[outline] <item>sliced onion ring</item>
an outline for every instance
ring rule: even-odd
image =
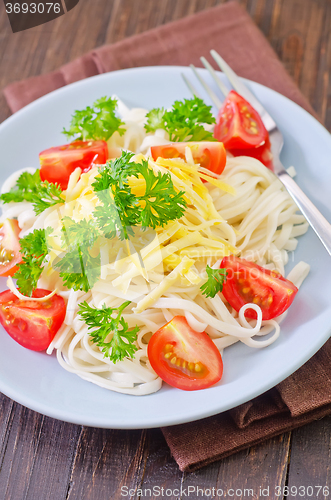
[[[21,300],[26,300],[40,302],[47,300],[54,296],[57,292],[56,288],[54,291],[47,295],[43,297],[37,298],[25,296],[19,292],[20,291],[16,288],[14,283],[11,277],[9,277],[6,283],[8,287],[15,296]]]

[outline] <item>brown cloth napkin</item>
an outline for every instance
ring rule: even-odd
[[[112,45],[99,48],[49,74],[36,77],[9,85],[4,91],[8,103],[12,111],[16,111],[35,99],[53,90],[81,79],[101,73],[131,67],[157,65],[187,65],[191,62],[200,67],[200,55],[208,56],[210,49],[214,48],[225,58],[239,75],[269,86],[296,102],[314,115],[311,107],[290,78],[267,41],[248,15],[236,2],[230,2],[214,8],[138,35]],[[308,363],[276,387],[259,397],[230,411],[200,421],[161,429],[181,470],[194,470],[216,460],[331,413],[331,340]]]
[[[331,339],[309,361],[293,374],[274,388],[253,400],[221,414],[198,421],[161,429],[173,455],[182,471],[192,471],[270,438],[291,430],[331,414]]]

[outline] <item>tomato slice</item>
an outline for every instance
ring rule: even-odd
[[[223,287],[223,296],[236,311],[239,311],[242,306],[248,303],[253,303],[258,305],[262,311],[262,319],[266,320],[274,318],[286,311],[293,301],[298,289],[292,282],[284,278],[281,274],[276,271],[267,270],[256,264],[233,256],[223,257],[220,267],[227,270],[227,279]],[[248,318],[257,318],[256,312],[252,310],[247,310],[244,315]]]
[[[93,165],[100,164],[105,164],[108,158],[108,147],[106,141],[76,141],[66,145],[55,147],[42,151],[39,155],[40,165],[40,176],[42,181],[46,180],[53,183],[58,183],[64,191],[67,187],[70,175],[77,167],[81,168],[83,173],[89,171]]]
[[[260,161],[268,168],[272,171],[274,170],[273,163],[273,157],[271,151],[271,146],[270,141],[268,136],[266,142],[261,146],[255,148],[239,149],[229,149],[229,151],[234,157],[241,156],[247,156],[256,158]]]
[[[243,149],[259,147],[264,144],[268,136],[268,133],[257,111],[242,97],[234,91],[230,91],[221,108],[218,115],[214,131],[214,137],[218,140],[223,142],[226,149]]]
[[[5,219],[3,223],[0,224],[0,276],[13,276],[18,269],[17,264],[21,262],[22,258],[20,252],[19,236],[20,230],[17,220],[11,219]]]
[[[21,300],[9,290],[0,293],[0,322],[9,335],[17,342],[24,347],[32,350],[39,351],[46,350],[64,320],[66,312],[66,307],[64,299],[60,296],[56,294],[50,298],[42,302],[31,301],[27,300]],[[33,292],[32,296],[37,298],[46,296],[52,292],[42,289],[37,289]]]
[[[187,145],[191,149],[193,158],[195,163],[199,163],[203,167],[219,175],[223,172],[226,162],[226,152],[224,146],[221,142],[212,142],[204,141],[202,142],[181,142],[171,143],[166,145],[154,146],[151,147],[151,154],[153,159],[155,160],[159,157],[166,158],[180,158],[185,159],[185,148]]]
[[[172,320],[157,331],[151,338],[148,345],[148,355],[151,365],[156,373],[168,384],[177,388],[190,391],[204,389],[216,383],[221,379],[223,371],[223,365],[221,356],[216,346],[205,332],[200,333],[193,330],[189,325],[185,317],[181,316],[175,316]]]

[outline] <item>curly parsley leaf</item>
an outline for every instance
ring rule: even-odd
[[[107,162],[107,164],[99,168],[99,176],[97,176],[92,185],[95,192],[99,192],[113,186],[123,189],[127,183],[128,173],[131,166],[130,162],[135,153],[127,151],[122,151],[122,155],[119,157]]]
[[[88,106],[83,110],[76,110],[72,118],[70,126],[68,130],[64,129],[63,132],[69,139],[80,140],[84,141],[89,139],[96,140],[103,140],[107,141],[113,134],[116,130],[122,136],[126,130],[120,127],[125,124],[116,116],[115,111],[117,104],[117,99],[102,97],[94,102],[92,107]]]
[[[153,109],[147,113],[146,118],[147,116],[147,121],[145,125],[145,130],[148,132],[154,132],[158,129],[162,129],[165,127],[164,120],[165,109],[163,108],[155,108]]]
[[[118,232],[120,239],[128,239],[129,234],[132,234],[131,226],[139,225],[139,206],[137,198],[132,192],[128,182],[129,166],[133,153],[123,151],[122,155],[104,166],[99,168],[100,175],[96,178],[92,185],[102,205],[100,205],[94,210],[93,214],[96,219],[96,223],[99,228],[107,238],[114,238]]]
[[[112,362],[115,363],[122,360],[126,357],[134,357],[134,353],[138,350],[134,343],[137,339],[137,334],[140,330],[137,326],[130,330],[128,324],[122,316],[122,312],[131,302],[126,300],[120,307],[116,308],[107,307],[103,305],[101,310],[90,306],[85,302],[79,304],[79,314],[82,320],[93,330],[89,332],[93,342],[97,344],[97,346],[101,347],[105,357],[109,357]],[[109,335],[112,335],[111,340],[107,342],[106,340]],[[117,317],[113,317],[115,312]]]
[[[176,192],[172,182],[170,174],[154,173],[145,160],[140,163],[130,162],[133,154],[128,152],[123,152],[121,157],[107,163],[107,165],[99,169],[100,174],[92,185],[102,205],[97,207],[93,213],[96,220],[97,225],[107,238],[112,238],[119,232],[120,238],[128,239],[128,235],[132,233],[132,227],[138,226],[155,228],[159,226],[164,226],[167,222],[180,218],[185,211],[186,203],[183,197],[184,192]],[[129,177],[141,178],[145,180],[146,188],[144,194],[139,196],[132,193],[129,183]]]
[[[61,198],[62,190],[57,184],[50,183],[47,181],[43,181],[39,187],[38,194],[33,202],[34,212],[38,215],[48,208],[55,205],[60,203],[64,203],[62,196]]]
[[[202,99],[195,96],[191,99],[184,99],[184,101],[175,101],[170,111],[166,111],[162,108],[156,108],[151,110],[147,115],[147,121],[145,128],[147,132],[153,132],[159,128],[163,128],[168,132],[170,140],[174,142],[193,141],[215,141],[213,134],[205,129],[203,124],[211,124],[215,123],[215,119],[211,112],[212,107],[206,105]]]
[[[21,174],[16,182],[16,186],[13,187],[9,192],[1,194],[0,199],[5,203],[26,201],[33,202],[37,191],[37,186],[39,186],[41,182],[39,171],[38,169],[32,174],[28,172],[24,172]]]
[[[99,200],[102,204],[96,207],[92,215],[96,218],[96,223],[98,227],[102,232],[106,238],[110,239],[115,238],[117,234],[117,230],[122,230],[122,225],[117,206],[116,205],[109,189],[103,190],[97,193]]]
[[[206,282],[200,288],[203,294],[211,298],[215,297],[217,293],[222,292],[223,286],[226,281],[227,273],[226,268],[212,269],[207,264],[206,270],[208,278]]]
[[[177,193],[173,185],[171,178],[170,173],[163,174],[159,171],[156,175],[153,170],[148,167],[148,162],[143,160],[142,164],[133,164],[130,174],[138,178],[140,175],[145,180],[146,186],[145,194],[136,197],[137,200],[143,204],[140,206],[139,223],[144,227],[150,227],[154,229],[157,227],[164,226],[169,221],[179,219],[184,213],[186,207],[186,203],[183,197],[184,193],[183,190]]]
[[[60,271],[60,277],[62,277],[64,285],[75,290],[82,290],[86,292],[94,285],[99,278],[100,274],[100,255],[96,243],[99,237],[99,233],[92,220],[87,221],[84,219],[79,222],[75,222],[69,217],[62,218],[62,242],[65,248],[65,253],[54,263],[54,267]]]
[[[18,179],[15,186],[9,192],[1,194],[0,199],[3,203],[28,201],[32,203],[36,214],[38,215],[48,208],[60,203],[64,203],[62,196],[62,191],[59,185],[51,183],[47,181],[42,181],[38,170],[32,174],[28,172],[23,172]]]
[[[33,291],[37,287],[37,283],[43,270],[43,266],[46,261],[46,258],[48,253],[47,238],[52,232],[52,228],[49,227],[45,229],[37,229],[20,239],[20,244],[21,248],[20,252],[22,256],[22,263],[19,264],[19,268],[14,277],[17,281],[17,286],[21,293],[27,296],[31,296]]]

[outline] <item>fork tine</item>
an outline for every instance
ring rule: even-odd
[[[197,90],[196,89],[186,77],[184,73],[181,73],[181,75],[185,83],[189,89],[192,94],[199,98],[201,98]]]
[[[218,109],[222,106],[222,102],[220,100],[216,95],[213,90],[209,87],[208,86],[198,73],[196,69],[192,63],[190,66],[190,67],[194,73],[196,77],[197,77],[201,84],[205,89],[210,98],[215,105]]]
[[[217,85],[225,97],[226,97],[229,92],[229,90],[226,86],[220,79],[217,75],[214,69],[210,64],[205,58],[206,57],[201,57],[200,59],[205,67],[207,69]]]
[[[256,98],[253,94],[246,86],[246,85],[241,82],[239,78],[229,65],[225,61],[215,50],[211,50],[210,52],[212,56],[220,68],[225,74],[233,86],[236,91],[254,107],[257,112],[261,115],[266,112],[265,110],[260,102]]]

